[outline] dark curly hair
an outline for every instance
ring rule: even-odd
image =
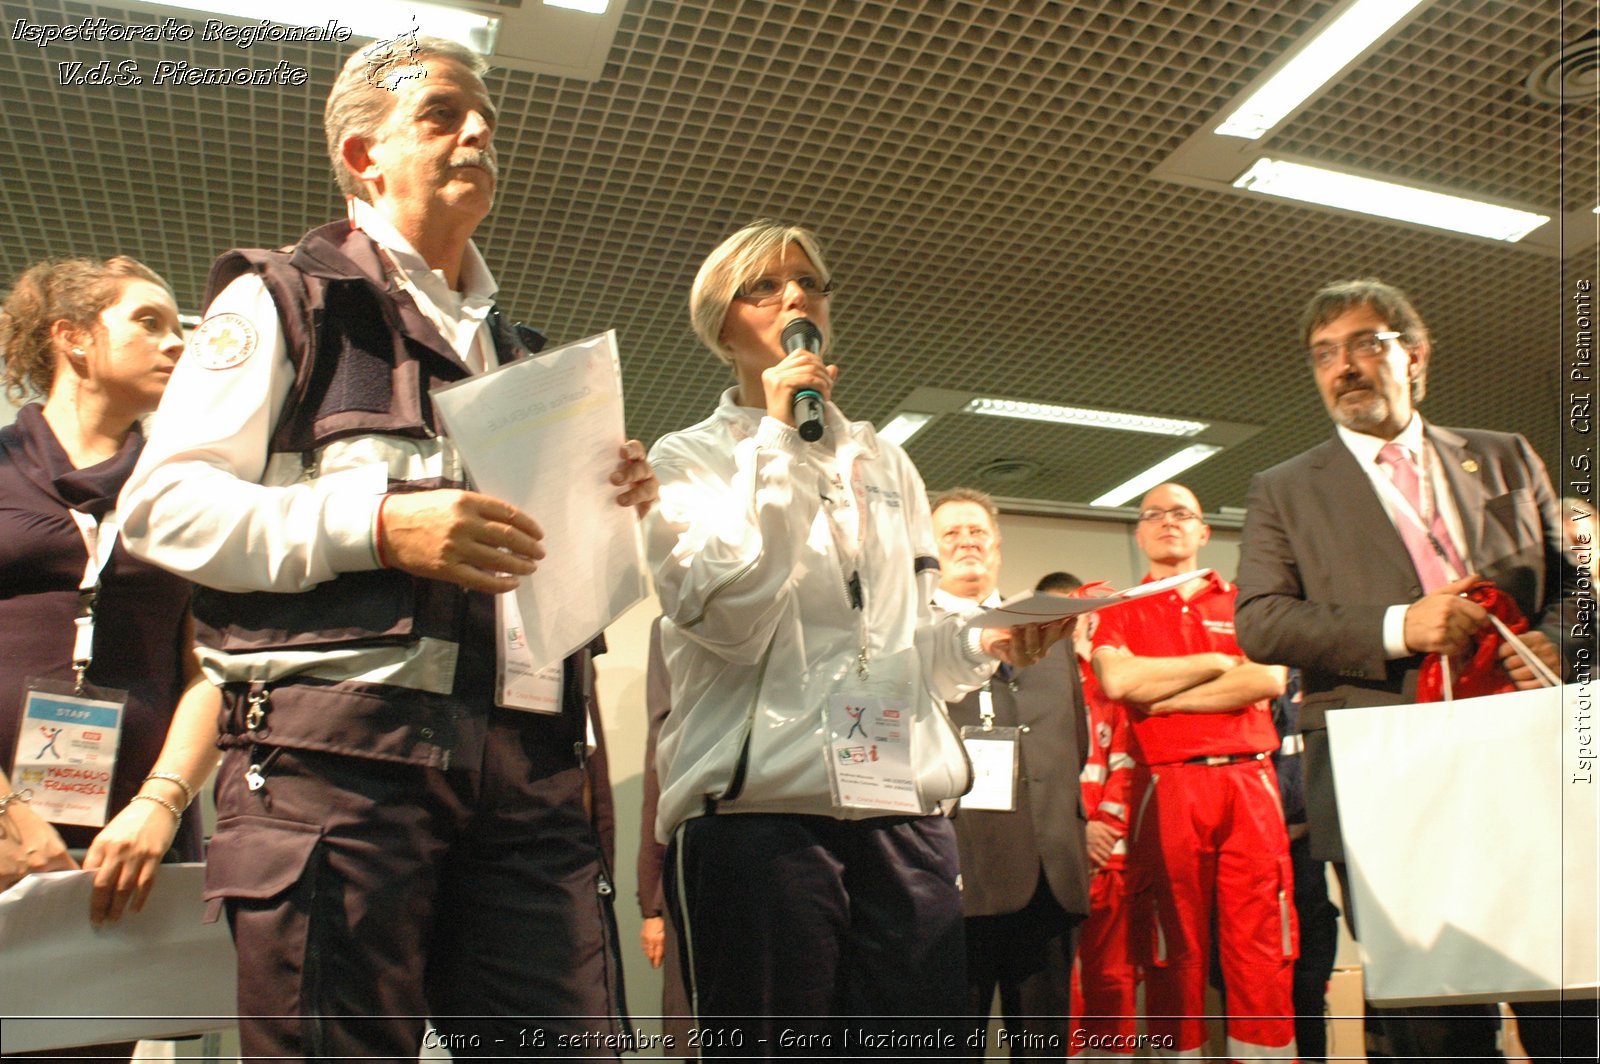
[[[50,259],[31,266],[14,281],[0,306],[0,356],[4,361],[5,396],[16,406],[33,396],[49,393],[57,367],[50,333],[55,322],[64,321],[83,329],[95,329],[99,314],[118,299],[124,282],[141,279],[159,285],[171,294],[171,288],[159,274],[129,256],[115,256],[103,261],[81,257]]]

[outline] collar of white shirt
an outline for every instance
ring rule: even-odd
[[[991,608],[999,605],[1002,600],[997,591],[993,591],[981,602],[958,596],[946,591],[941,587],[935,587],[933,604],[950,613],[963,613],[974,612],[976,607]]]
[[[1379,452],[1389,441],[1380,437],[1351,430],[1342,425],[1336,425],[1337,435],[1365,470],[1369,470],[1377,464]],[[1410,420],[1393,441],[1405,448],[1416,465],[1421,469],[1424,442],[1423,429],[1423,419],[1414,411]]]
[[[433,270],[379,210],[362,200],[356,198],[352,203],[351,217],[354,224],[390,253],[412,290],[419,309],[439,330],[459,356],[477,371],[493,361],[477,342],[479,330],[492,307],[497,284],[475,244],[469,241],[462,263],[460,292],[451,288],[441,271]]]

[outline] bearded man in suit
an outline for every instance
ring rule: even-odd
[[[1542,461],[1520,434],[1433,426],[1414,407],[1424,396],[1432,345],[1427,328],[1404,292],[1373,278],[1331,284],[1313,297],[1301,321],[1311,372],[1336,430],[1331,439],[1253,478],[1238,570],[1237,637],[1252,660],[1298,667],[1304,675],[1304,767],[1312,857],[1332,861],[1344,883],[1344,863],[1325,719],[1338,708],[1414,703],[1419,670],[1427,654],[1457,654],[1490,624],[1486,610],[1460,593],[1481,577],[1513,597],[1531,625],[1526,645],[1559,674],[1560,602],[1564,581],[1560,510]],[[1492,1005],[1383,1011],[1383,1030],[1394,1054],[1444,1058],[1497,1057]],[[1503,646],[1499,664],[1518,687],[1537,686],[1532,668]]]

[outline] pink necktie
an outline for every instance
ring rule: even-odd
[[[1426,592],[1430,592],[1455,578],[1456,574],[1465,575],[1465,568],[1438,507],[1432,507],[1429,526],[1426,531],[1419,524],[1423,511],[1419,475],[1408,451],[1399,443],[1391,442],[1384,445],[1378,454],[1379,461],[1391,466],[1393,484],[1410,504],[1412,513],[1399,515],[1397,525]]]

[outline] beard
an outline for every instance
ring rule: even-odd
[[[1390,405],[1385,398],[1374,393],[1365,397],[1360,402],[1349,404],[1341,402],[1336,404],[1332,413],[1335,421],[1342,426],[1352,431],[1371,434],[1372,430],[1384,424],[1390,418]]]

